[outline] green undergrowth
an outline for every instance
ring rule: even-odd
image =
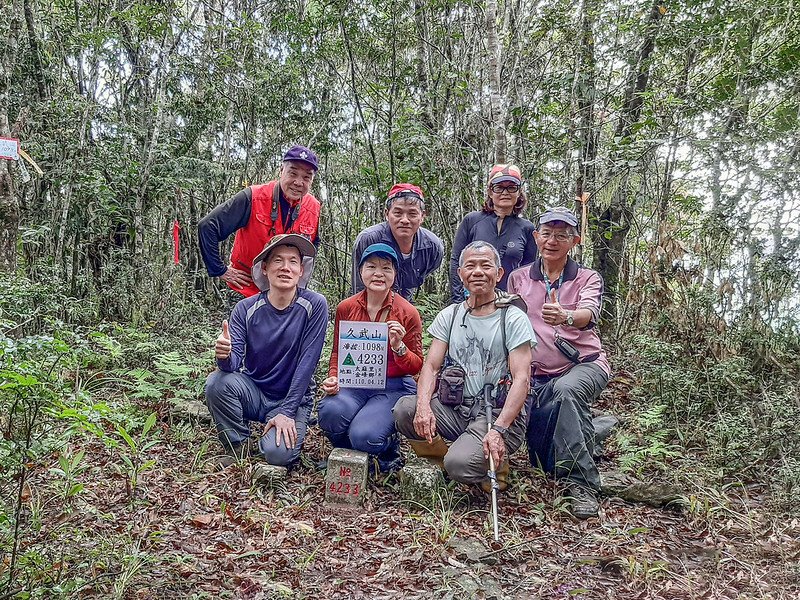
[[[104,538],[70,525],[70,515],[91,508],[91,480],[110,473],[120,484],[125,501],[133,511],[143,500],[142,477],[159,466],[155,449],[167,442],[158,417],[169,414],[169,403],[199,399],[205,377],[211,367],[209,320],[200,312],[185,320],[183,328],[165,333],[156,321],[134,327],[121,323],[93,322],[93,305],[75,302],[60,293],[57,287],[4,279],[0,281],[0,557],[0,591],[14,598],[78,596],[83,586],[89,585],[88,572],[113,573],[120,578],[114,588],[123,598],[126,573],[132,575],[146,553],[131,551],[123,536]],[[32,473],[47,472],[46,486],[35,482]],[[85,543],[87,552],[77,556],[73,553]]]
[[[717,357],[708,346],[691,351],[681,341],[667,341],[642,333],[626,339],[622,355],[617,357],[617,364],[634,375],[635,384],[631,392],[633,405],[626,407],[627,419],[614,441],[622,468],[637,475],[651,474],[661,478],[680,479],[684,485],[697,487],[755,483],[768,486],[774,509],[797,511],[796,498],[800,490],[800,433],[795,425],[800,419],[800,389],[795,368],[789,359],[797,349],[798,340],[790,335],[773,339],[770,360],[758,360],[750,351],[749,338],[758,334],[746,330],[739,333],[738,343],[716,348]]]
[[[144,538],[135,531],[144,514],[155,515],[154,480],[164,472],[164,456],[190,453],[192,469],[186,484],[197,485],[204,480],[198,466],[211,451],[209,436],[187,422],[171,422],[171,404],[201,399],[203,381],[213,366],[212,343],[218,332],[218,313],[210,314],[201,305],[166,307],[157,317],[134,325],[97,320],[94,306],[70,300],[56,287],[2,279],[0,289],[0,556],[0,591],[13,598],[79,598],[87,590],[105,590],[110,597],[127,598],[130,583],[151,563],[167,560],[158,555],[158,536]],[[796,379],[789,368],[779,368],[796,349],[792,336],[772,341],[772,359],[760,361],[757,369],[745,343],[716,357],[706,352],[701,358],[676,340],[641,334],[628,339],[614,358],[617,369],[633,373],[633,384],[623,426],[610,443],[622,468],[637,475],[682,482],[687,490],[689,514],[705,518],[725,507],[731,485],[757,482],[771,486],[770,506],[777,511],[792,508],[791,497],[798,495],[800,437],[794,426],[800,418]],[[421,513],[419,543],[445,545],[461,528],[461,521],[475,517],[448,497],[434,511]],[[550,511],[541,506],[530,523],[510,521],[508,527],[542,527]],[[425,324],[429,323],[438,308],[438,298],[422,301]],[[96,494],[114,493],[113,510],[100,508]],[[111,491],[96,485],[98,479],[115,484]],[[195,503],[213,502],[198,492]],[[325,371],[328,356],[323,356],[319,372]],[[518,532],[519,544],[526,543],[524,532]]]

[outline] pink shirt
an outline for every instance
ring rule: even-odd
[[[532,376],[550,376],[562,374],[574,365],[555,345],[556,334],[573,344],[579,352],[582,362],[594,358],[593,362],[610,375],[610,366],[601,345],[600,339],[595,325],[599,319],[603,288],[603,280],[597,272],[579,265],[571,259],[567,259],[560,287],[557,281],[552,285],[556,289],[559,302],[566,310],[589,309],[593,315],[589,324],[585,329],[562,325],[554,327],[544,323],[540,309],[546,301],[547,291],[541,268],[541,259],[537,259],[533,264],[514,270],[508,280],[508,292],[520,295],[527,304],[527,313],[539,342],[533,351]]]

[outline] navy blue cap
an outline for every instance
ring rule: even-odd
[[[397,270],[399,261],[397,254],[393,248],[387,244],[383,243],[378,243],[368,246],[363,252],[359,262],[359,269],[368,258],[372,255],[376,255],[382,258],[387,258],[392,260],[395,270]]]
[[[302,162],[308,165],[314,172],[318,171],[318,159],[315,153],[310,149],[306,147],[298,145],[295,145],[286,152],[283,157],[283,161],[295,161]]]

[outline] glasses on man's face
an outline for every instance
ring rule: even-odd
[[[573,235],[566,232],[540,231],[539,235],[542,239],[546,241],[551,239],[555,239],[558,243],[564,243],[569,241],[572,239]]]
[[[503,192],[507,192],[512,194],[519,192],[521,186],[515,185],[509,185],[505,186],[501,184],[493,184],[489,189],[494,193],[502,194]]]

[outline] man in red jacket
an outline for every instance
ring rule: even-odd
[[[302,235],[318,246],[319,242],[318,234],[320,210],[320,202],[309,192],[318,167],[318,159],[313,151],[303,146],[294,146],[285,153],[278,179],[262,185],[253,185],[241,191],[222,205],[218,206],[199,222],[199,240],[202,258],[211,277],[220,277],[232,289],[248,297],[259,293],[258,287],[253,283],[252,274],[253,259],[276,234],[293,233]],[[220,258],[219,244],[235,232],[235,236],[229,264],[225,265]],[[300,284],[304,286],[310,278],[314,259],[304,259],[304,278]]]

